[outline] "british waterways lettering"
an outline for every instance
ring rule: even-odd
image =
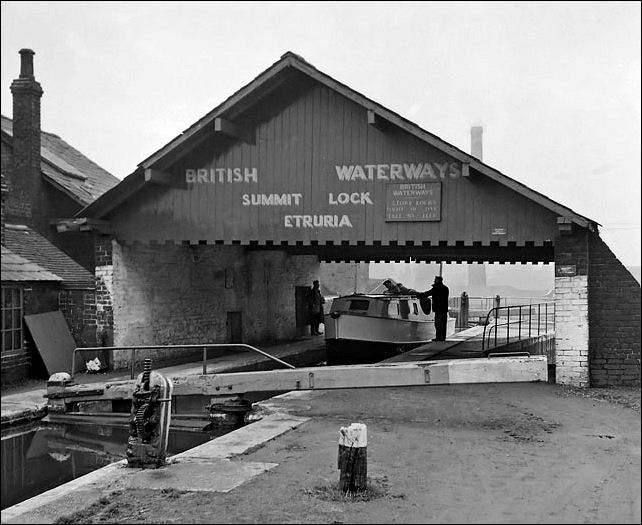
[[[335,165],[336,174],[340,181],[350,181],[361,180],[365,181],[374,180],[400,181],[411,180],[425,180],[430,179],[434,180],[450,178],[457,178],[461,176],[461,164],[456,162],[446,163],[426,162],[424,163],[394,164],[339,165]]]

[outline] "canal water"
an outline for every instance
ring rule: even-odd
[[[1,509],[6,508],[112,463],[126,458],[125,454],[129,432],[127,426],[118,427],[112,426],[56,424],[37,422],[29,425],[10,429],[3,431],[1,441]],[[234,430],[231,426],[210,432],[199,432],[170,429],[168,448],[168,455],[174,455],[199,445]]]

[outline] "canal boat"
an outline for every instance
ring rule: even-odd
[[[325,341],[328,365],[374,363],[429,342],[435,338],[434,314],[431,310],[430,298],[419,300],[416,296],[407,294],[362,294],[357,293],[337,297],[333,300],[328,314],[324,315]],[[455,319],[448,317],[446,336],[455,332]]]

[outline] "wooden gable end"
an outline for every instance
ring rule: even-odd
[[[222,116],[188,153],[169,162],[164,169],[174,184],[147,185],[109,214],[114,234],[123,241],[264,244],[356,244],[424,243],[456,245],[526,243],[539,246],[554,239],[557,229],[556,214],[452,157],[327,86],[301,75],[240,112]]]

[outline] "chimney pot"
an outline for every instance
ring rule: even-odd
[[[482,142],[483,126],[472,126],[471,129],[471,155],[480,160],[481,162],[483,159],[483,149]]]
[[[33,50],[25,48],[20,49],[19,53],[21,57],[21,65],[19,78],[30,79],[34,79],[33,55],[36,53]]]

